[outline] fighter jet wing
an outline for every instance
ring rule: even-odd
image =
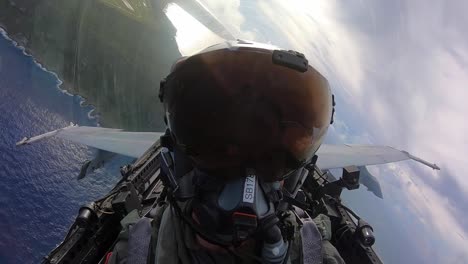
[[[341,168],[352,165],[359,166],[373,165],[389,163],[411,159],[430,167],[431,168],[437,170],[441,170],[436,164],[432,164],[415,156],[412,155],[405,151],[398,150],[394,148],[386,146],[364,145],[332,145],[322,144],[317,153],[318,158],[317,163],[318,167],[323,170],[337,168]]]
[[[45,133],[41,135],[29,138],[24,138],[15,145],[21,145],[30,144],[51,137],[57,137],[65,139],[103,150],[124,155],[131,157],[138,158],[150,147],[158,140],[163,133],[151,132],[126,132],[119,129],[96,127],[79,126],[72,123],[70,126]]]
[[[40,140],[54,136],[100,149],[136,158],[139,158],[151,145],[158,140],[163,133],[151,132],[125,132],[120,129],[80,126],[72,124],[70,126],[52,131],[41,135],[29,138],[24,138],[15,145],[21,145],[30,144]],[[386,146],[364,145],[331,145],[323,144],[317,152],[318,159],[317,163],[318,167],[324,170],[336,168],[341,168],[352,165],[359,166],[374,165],[394,162],[411,159],[421,163],[434,169],[441,170],[438,166],[430,163],[412,155],[405,151],[398,150],[394,148]]]

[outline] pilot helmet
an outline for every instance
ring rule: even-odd
[[[226,42],[212,46],[194,55],[178,60],[167,77],[161,83],[160,98],[163,103],[166,121],[175,146],[188,156],[197,168],[204,170],[218,170],[235,171],[240,168],[254,168],[259,177],[267,181],[275,181],[311,161],[322,142],[332,119],[333,105],[331,92],[327,80],[309,64],[304,55],[298,52],[282,50],[273,46],[237,40]]]

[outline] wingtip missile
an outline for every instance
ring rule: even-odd
[[[44,139],[52,137],[56,135],[60,132],[67,129],[75,127],[77,127],[79,126],[71,122],[69,126],[48,132],[45,133],[37,136],[29,137],[25,137],[21,140],[16,143],[16,146],[28,145],[41,140]]]
[[[431,163],[427,161],[415,156],[411,154],[406,151],[401,151],[404,153],[411,159],[427,166],[433,169],[434,170],[441,170],[439,166],[434,163]]]
[[[28,144],[29,137],[28,139],[28,137],[24,137],[23,139],[17,142],[16,141],[16,146],[20,146],[23,145]]]

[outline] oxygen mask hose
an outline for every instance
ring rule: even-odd
[[[269,217],[263,221],[262,225],[264,227],[261,233],[264,242],[261,254],[263,263],[272,264],[279,264],[283,263],[288,251],[288,242],[284,242],[282,234],[280,229],[277,224],[278,219],[274,214],[272,217]]]

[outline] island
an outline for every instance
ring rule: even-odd
[[[171,66],[177,58],[181,57],[175,38],[176,30],[164,13],[165,3],[155,0],[4,0],[0,0],[0,25],[15,42],[25,48],[25,52],[33,56],[35,60],[49,70],[56,73],[63,83],[60,88],[74,94],[80,95],[86,99],[86,103],[94,106],[99,114],[101,126],[121,128],[136,131],[163,131],[164,127],[162,107],[158,97],[159,83],[169,72]]]

